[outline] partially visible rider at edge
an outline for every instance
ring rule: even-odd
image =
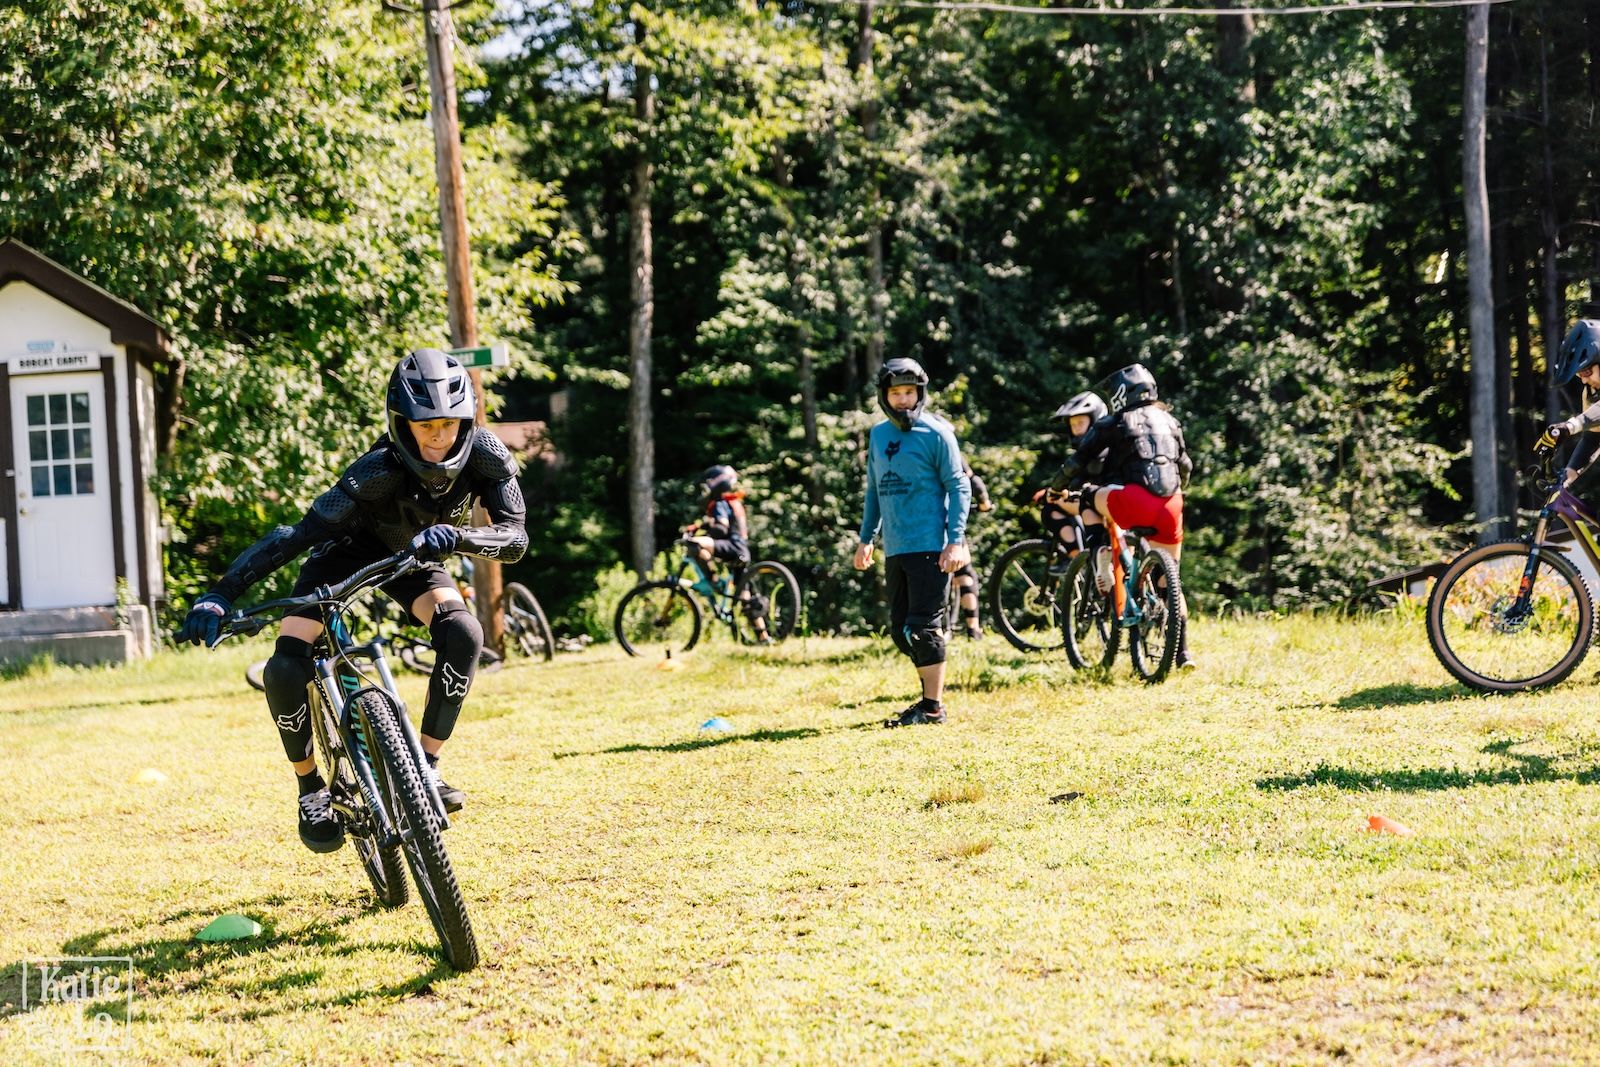
[[[977,590],[978,578],[971,560],[954,572],[951,579],[958,591],[958,603],[960,619],[965,636],[970,640],[982,639],[983,634],[979,614]],[[985,484],[980,476],[976,474],[969,460],[963,454],[962,465],[969,482],[971,497],[971,507],[980,512],[989,512],[994,508]],[[955,620],[946,620],[953,631]]]
[[[702,517],[680,529],[686,538],[694,542],[701,563],[710,564],[714,559],[728,564],[735,586],[751,560],[748,520],[737,470],[729,464],[716,464],[704,470],[697,483],[704,511]],[[765,605],[746,591],[742,594],[741,609],[750,620],[758,643],[767,643],[770,639],[767,633]],[[709,598],[716,592],[708,586],[702,590]]]
[[[1036,492],[1031,499],[1041,507],[1041,524],[1050,533],[1053,551],[1048,573],[1058,577],[1064,575],[1071,560],[1083,548],[1081,524],[1047,488]],[[1072,396],[1053,413],[1051,421],[1067,433],[1071,447],[1076,451],[1095,422],[1107,415],[1107,408],[1103,400],[1094,391],[1084,391]],[[1072,476],[1065,488],[1077,490],[1085,478],[1099,476],[1103,457],[1093,457]]]
[[[1579,440],[1568,459],[1564,473],[1564,484],[1570,486],[1591,464],[1600,445],[1600,319],[1581,319],[1574,324],[1560,346],[1553,374],[1556,386],[1564,386],[1576,379],[1582,384],[1582,411],[1571,418],[1548,427],[1534,448],[1542,455],[1552,452],[1564,438],[1576,436]]]
[[[1110,375],[1095,388],[1107,400],[1108,414],[1095,421],[1052,483],[1052,490],[1064,490],[1095,463],[1104,471],[1093,481],[1082,481],[1080,514],[1085,528],[1086,548],[1094,548],[1097,585],[1103,590],[1110,589],[1112,578],[1110,554],[1102,516],[1108,516],[1124,530],[1142,526],[1156,531],[1148,538],[1150,546],[1167,551],[1176,563],[1181,559],[1183,493],[1192,469],[1180,423],[1158,399],[1155,380],[1147,368],[1137,362]],[[1187,602],[1180,602],[1183,624],[1176,665],[1186,668],[1196,665],[1188,647]]]
[[[521,559],[529,543],[514,457],[492,433],[474,426],[476,398],[467,372],[455,358],[437,349],[419,349],[401,360],[390,376],[387,392],[387,431],[324,492],[295,526],[279,526],[238,557],[214,589],[194,602],[179,634],[182,642],[215,644],[222,619],[248,589],[311,548],[292,590],[295,597],[341,582],[361,568],[403,550],[429,564],[380,587],[430,633],[437,660],[429,682],[420,739],[427,761],[426,773],[449,811],[461,809],[465,794],[438,777],[440,747],[450,738],[476,671],[483,642],[482,628],[441,561],[456,551],[508,563]],[[302,842],[315,852],[333,852],[342,845],[345,834],[313,757],[306,688],[313,678],[313,646],[324,630],[319,608],[312,606],[286,614],[263,680],[269,708],[299,782],[299,831]],[[486,510],[489,525],[467,527],[475,500]]]

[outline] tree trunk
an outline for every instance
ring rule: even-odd
[[[861,119],[863,134],[868,145],[867,156],[869,189],[867,246],[868,258],[867,292],[869,329],[865,352],[865,373],[867,390],[874,389],[883,358],[887,298],[884,288],[884,250],[881,193],[878,183],[878,162],[876,148],[878,132],[879,103],[875,78],[873,16],[874,0],[862,0],[858,8],[858,70],[863,92]]]
[[[783,243],[790,312],[793,324],[792,344],[796,354],[805,454],[804,458],[809,500],[813,507],[820,507],[823,500],[819,463],[818,405],[810,302],[802,288],[802,269],[799,252],[799,225],[792,208],[792,169],[788,154],[781,146],[773,151],[776,182],[783,199],[779,214],[784,228],[780,239]]]
[[[1552,138],[1550,126],[1549,51],[1547,27],[1541,25],[1540,57],[1540,127],[1542,154],[1542,193],[1541,218],[1543,241],[1543,282],[1542,331],[1547,371],[1545,406],[1546,422],[1554,422],[1561,418],[1561,397],[1554,380],[1554,366],[1564,331],[1563,297],[1558,268],[1560,224],[1557,215]]]
[[[636,150],[629,199],[630,237],[630,300],[629,481],[631,558],[634,570],[643,578],[650,571],[655,554],[653,483],[654,479],[654,447],[652,417],[652,378],[653,262],[651,204],[653,172],[652,153],[653,122],[655,105],[650,68],[639,61],[634,68],[634,95],[636,126]],[[635,22],[635,40],[642,47],[645,29]]]
[[[1253,105],[1257,98],[1257,89],[1254,76],[1251,50],[1255,29],[1255,16],[1248,13],[1219,16],[1216,21],[1218,34],[1218,67],[1224,74],[1237,81],[1237,96],[1241,103]],[[1220,0],[1217,6],[1221,9],[1231,9],[1237,6],[1236,0]]]
[[[1469,285],[1471,434],[1474,505],[1480,543],[1499,537],[1501,529],[1496,425],[1498,413],[1488,194],[1485,161],[1486,129],[1486,87],[1489,13],[1486,5],[1468,8],[1463,126],[1464,140],[1463,181]]]

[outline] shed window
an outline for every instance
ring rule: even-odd
[[[28,396],[27,401],[28,451],[32,491],[37,496],[87,495],[94,493],[89,394],[85,392]]]

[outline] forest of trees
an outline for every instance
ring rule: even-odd
[[[514,571],[574,624],[599,571],[637,564],[693,514],[692,476],[717,460],[746,473],[758,552],[791,562],[811,593],[814,626],[871,625],[878,609],[846,561],[860,510],[862,435],[875,419],[870,380],[885,357],[918,357],[999,507],[973,524],[978,557],[1030,525],[1026,498],[1063,456],[1047,417],[1069,395],[1134,359],[1149,365],[1186,429],[1197,472],[1188,495],[1185,582],[1203,612],[1346,604],[1383,570],[1439,558],[1527,500],[1515,478],[1540,427],[1573,400],[1552,392],[1546,365],[1568,322],[1600,297],[1600,0],[1516,0],[1487,7],[1265,15],[1100,17],[938,10],[876,2],[544,0],[454,7],[481,334],[511,341],[518,364],[494,381],[500,418],[548,420],[555,458],[525,472],[533,551]],[[162,320],[185,359],[181,415],[159,484],[175,537],[167,561],[175,601],[199,591],[270,522],[291,520],[381,429],[381,381],[399,353],[447,336],[420,20],[369,0],[35,0],[0,14],[0,237],[16,236]],[[1473,486],[1469,264],[1463,161],[1470,25],[1487,13],[1486,140],[1496,485]]]

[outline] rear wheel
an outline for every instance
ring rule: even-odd
[[[555,648],[554,638],[542,607],[529,589],[522,584],[513,582],[505,586],[502,602],[506,636],[505,646],[507,654],[548,661],[553,659]]]
[[[1062,646],[1061,605],[1058,596],[1061,581],[1047,572],[1055,556],[1052,544],[1045,539],[1028,539],[1012,545],[997,558],[988,580],[989,608],[994,625],[1010,644],[1024,652],[1044,651]]]
[[[1069,661],[1074,668],[1109,667],[1114,662],[1120,642],[1121,632],[1116,616],[1113,594],[1099,591],[1093,564],[1094,551],[1082,551],[1074,558],[1062,583],[1062,627],[1063,641]]]
[[[693,648],[699,637],[702,625],[702,611],[697,601],[684,587],[672,580],[659,580],[638,584],[624,596],[615,613],[614,630],[620,644],[630,655],[639,656],[649,647],[664,647],[671,651],[685,652]]]
[[[392,697],[380,690],[368,689],[355,696],[355,710],[373,747],[374,765],[393,822],[402,839],[401,847],[419,893],[442,945],[446,961],[459,972],[473,969],[479,961],[479,951],[457,878],[442,842],[441,829],[431,796],[423,782],[397,717],[403,713]]]
[[[1141,617],[1140,621],[1130,632],[1132,658],[1135,671],[1145,682],[1156,683],[1164,680],[1173,665],[1181,639],[1184,624],[1178,566],[1169,554],[1161,549],[1149,549],[1139,557],[1134,588],[1134,601]]]
[[[741,643],[750,644],[760,643],[763,631],[773,644],[792,635],[797,627],[801,610],[800,592],[797,580],[787,567],[775,561],[759,561],[746,568],[736,589],[732,608],[734,629]]]
[[[1550,549],[1542,549],[1531,589],[1523,596],[1521,587],[1531,552],[1527,543],[1519,540],[1479,546],[1459,555],[1436,581],[1426,612],[1429,641],[1443,666],[1458,680],[1479,691],[1507,693],[1524,691],[1558,684],[1576,669],[1589,649],[1595,626],[1593,602],[1585,581],[1565,555]]]

